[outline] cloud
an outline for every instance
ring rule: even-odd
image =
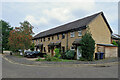
[[[30,15],[28,15],[25,17],[25,21],[26,20],[33,24],[38,25],[43,24],[47,24],[48,23],[47,19],[43,18],[45,17],[39,17],[37,20],[34,16]]]
[[[21,3],[15,2],[7,3],[5,2],[3,6],[5,8],[1,11],[3,11],[3,18],[9,22],[14,26],[16,26],[20,22],[24,20],[28,20],[33,26],[38,27],[38,28],[39,29],[35,28],[35,33],[39,33],[37,32],[41,31],[55,27],[69,22],[73,21],[77,19],[84,18],[82,17],[88,16],[92,14],[94,14],[98,12],[103,11],[107,19],[111,26],[112,27],[117,27],[117,13],[117,7],[115,7],[117,3],[115,5],[113,2],[109,3],[105,2],[96,3],[96,0],[90,0],[89,2],[85,0],[84,1],[82,0],[76,2],[72,0],[73,1],[63,0],[65,1],[61,0],[57,2],[57,1],[52,2],[48,1],[44,2],[31,2],[32,0],[29,1],[27,0],[29,2],[25,2]],[[115,30],[116,28],[114,29],[115,33],[117,30]]]
[[[53,8],[49,10],[47,9],[42,12],[48,17],[52,19],[55,19],[61,22],[63,22],[69,20],[73,17],[72,14],[71,14],[69,9],[63,8]]]

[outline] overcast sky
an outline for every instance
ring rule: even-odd
[[[19,23],[24,21],[25,20],[29,21],[34,27],[33,31],[34,31],[35,34],[39,33],[39,32],[47,30],[51,28],[56,27],[63,24],[79,19],[80,19],[87,16],[103,11],[104,14],[114,33],[118,33],[118,2],[98,2],[93,0],[92,2],[36,2],[38,1],[34,2],[2,2],[2,19],[8,22],[9,22],[12,27],[18,27],[20,26]]]

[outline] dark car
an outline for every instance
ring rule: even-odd
[[[24,56],[24,57],[28,57],[26,56],[32,51],[25,51]]]
[[[33,51],[33,53],[36,57],[39,56],[40,56],[40,52],[38,51]]]
[[[30,58],[35,57],[36,57],[35,53],[34,53],[30,51],[26,51],[24,55],[24,57]]]

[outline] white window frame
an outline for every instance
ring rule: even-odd
[[[75,32],[70,32],[70,37],[75,37]]]
[[[72,47],[71,45],[70,50],[76,50],[74,49],[76,48],[72,49],[73,45]]]
[[[78,31],[78,36],[82,36],[82,31],[80,31],[82,30]]]

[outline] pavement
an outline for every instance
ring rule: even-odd
[[[75,60],[77,61],[67,62],[55,62],[41,61],[42,62],[38,61],[35,61],[36,58],[28,58],[15,56],[6,54],[2,56],[4,57],[3,58],[12,63],[24,65],[30,65],[35,66],[33,65],[42,66],[54,66],[58,67],[56,66],[61,67],[62,66],[63,67],[67,67],[65,66],[70,67],[75,66],[73,67],[77,66],[75,67],[80,66],[106,66],[111,65],[118,64],[118,58],[113,58],[101,60],[93,61],[79,61]]]

